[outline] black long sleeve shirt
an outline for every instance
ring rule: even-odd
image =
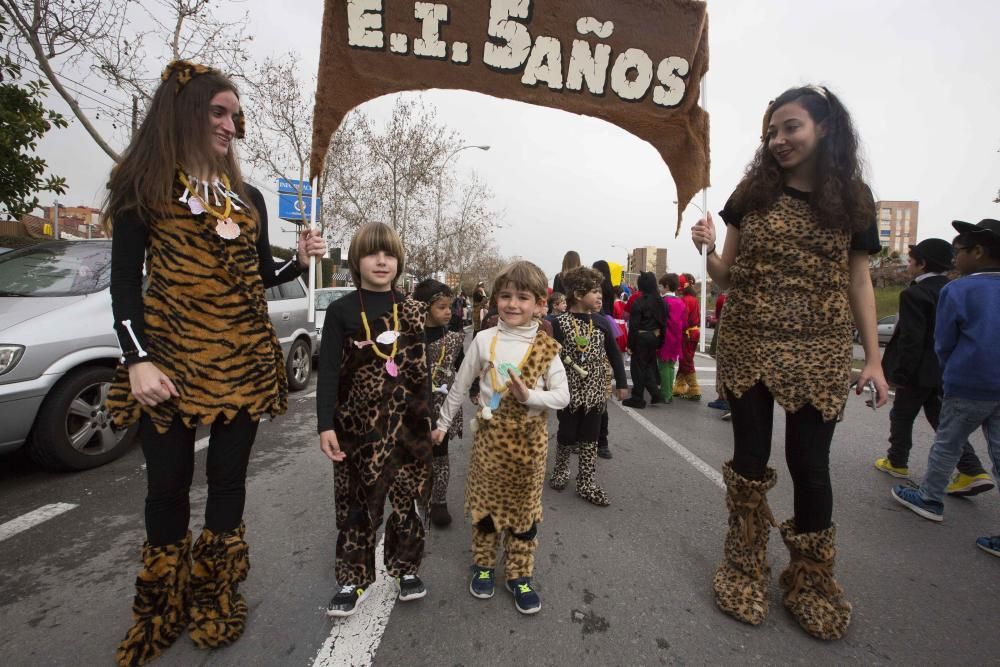
[[[128,211],[115,217],[113,224],[112,259],[110,288],[115,328],[126,364],[149,360],[137,356],[138,350],[136,343],[144,350],[147,346],[144,325],[143,286],[143,270],[149,233],[147,223],[135,211]],[[256,244],[260,273],[265,288],[288,282],[299,276],[301,271],[295,258],[277,267],[272,258],[269,240],[266,204],[262,195],[257,189],[247,185],[246,190],[256,211],[260,222]],[[135,342],[125,326],[123,321],[129,321]]]
[[[374,339],[381,331],[376,326],[376,321],[392,309],[393,293],[389,291],[381,292],[360,289],[360,299],[357,293],[347,295],[333,302],[326,312],[320,349],[316,395],[317,425],[318,432],[333,430],[336,414],[343,353],[348,340],[363,329],[361,317],[361,302],[363,298],[366,317]],[[394,300],[401,304],[405,297],[397,292]]]

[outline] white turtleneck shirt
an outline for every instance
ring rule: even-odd
[[[480,377],[480,404],[484,406],[490,405],[494,390],[491,382],[490,365],[490,348],[496,335],[495,357],[493,363],[498,366],[505,361],[519,366],[537,332],[538,326],[534,321],[528,325],[516,327],[508,325],[501,320],[497,327],[481,330],[472,341],[440,413],[437,423],[438,430],[449,430],[453,419],[476,377]],[[565,369],[558,355],[555,355],[546,371],[529,390],[528,398],[524,403],[528,408],[528,416],[536,416],[547,410],[558,410],[566,407],[571,399]],[[502,382],[498,375],[498,383]]]

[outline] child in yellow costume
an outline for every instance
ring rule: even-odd
[[[537,613],[541,607],[540,599],[532,584],[534,556],[538,544],[537,524],[542,518],[541,494],[544,481],[548,439],[546,411],[566,408],[570,399],[566,373],[558,355],[560,345],[541,330],[533,316],[536,307],[545,302],[547,279],[538,266],[521,260],[508,266],[493,283],[500,319],[497,326],[480,331],[472,342],[443,406],[432,437],[435,443],[443,440],[470,387],[478,376],[480,383],[479,403],[473,426],[475,433],[467,480],[465,511],[473,523],[472,549],[474,562],[470,590],[473,596],[486,599],[494,596],[494,573],[501,536],[506,556],[506,588],[513,593],[516,608],[523,614]]]

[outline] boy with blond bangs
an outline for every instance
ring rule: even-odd
[[[473,523],[472,549],[473,563],[470,594],[483,600],[494,596],[494,573],[501,537],[506,557],[506,587],[514,596],[516,609],[523,614],[536,614],[542,606],[532,583],[534,556],[538,544],[537,525],[542,519],[541,499],[547,453],[547,411],[565,408],[570,398],[565,370],[559,358],[559,344],[542,331],[533,316],[537,307],[545,304],[547,280],[543,272],[531,262],[517,261],[505,268],[495,281],[492,292],[497,304],[499,319],[497,326],[481,330],[475,337],[456,376],[431,437],[436,444],[444,439],[471,385],[478,377],[480,384],[478,407],[472,426],[475,436],[469,464],[464,510]]]

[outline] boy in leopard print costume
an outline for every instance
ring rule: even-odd
[[[545,301],[547,280],[538,266],[521,260],[508,266],[496,280],[492,293],[496,299],[500,320],[497,326],[480,331],[467,352],[439,416],[432,438],[436,444],[444,440],[468,391],[478,376],[480,381],[479,406],[473,425],[474,441],[470,459],[464,510],[473,522],[473,572],[469,590],[473,596],[485,599],[494,596],[494,573],[501,536],[506,557],[506,588],[513,593],[516,608],[524,615],[540,611],[540,599],[532,584],[534,556],[538,544],[537,524],[542,518],[541,499],[547,453],[547,410],[565,408],[570,399],[565,370],[559,358],[559,344],[540,329],[533,312]]]
[[[568,483],[571,446],[577,445],[579,449],[579,470],[577,478],[577,493],[586,500],[598,506],[608,506],[610,502],[605,492],[596,482],[597,443],[611,380],[609,372],[613,368],[619,399],[625,398],[628,388],[622,356],[606,318],[600,315],[602,303],[602,276],[597,270],[579,266],[562,275],[562,283],[566,291],[568,310],[552,319],[554,337],[563,346],[561,356],[568,369],[567,375],[570,391],[570,405],[558,413],[557,458],[549,483],[553,489],[562,491]]]

